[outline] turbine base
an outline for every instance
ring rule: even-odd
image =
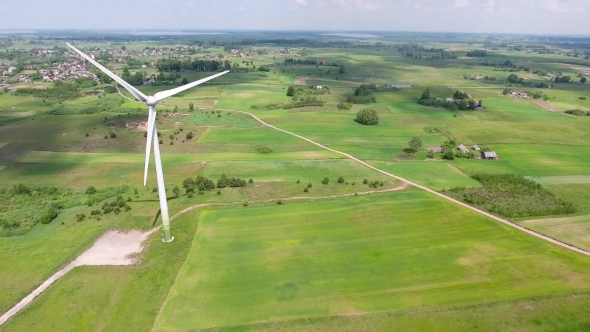
[[[174,240],[174,236],[171,236],[170,240],[166,240],[164,234],[162,234],[162,242],[167,243],[169,243],[173,241]]]

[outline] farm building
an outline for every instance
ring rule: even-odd
[[[469,150],[464,144],[460,144],[457,148],[457,149],[463,151],[461,152],[468,153],[469,151]]]
[[[476,151],[480,151],[481,150],[479,146],[477,145],[473,145],[472,148],[472,150]]]
[[[385,85],[387,86],[385,87],[392,88],[400,88],[398,89],[405,88],[409,88],[413,87],[409,84],[394,83],[390,83]]]
[[[497,152],[489,151],[485,151],[483,152],[482,153],[482,158],[488,160],[497,160],[499,159],[496,153]]]
[[[454,99],[452,98],[446,98],[446,103],[453,103],[454,101]]]

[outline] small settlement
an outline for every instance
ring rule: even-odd
[[[477,157],[478,159],[491,160],[499,160],[499,158],[496,152],[492,151],[482,151],[480,147],[477,145],[472,145],[471,150],[478,152],[481,152],[481,156]],[[464,153],[468,153],[471,151],[468,147],[463,144],[461,144],[457,146],[457,150],[459,150],[463,152]]]

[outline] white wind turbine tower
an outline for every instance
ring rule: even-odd
[[[172,89],[156,93],[154,96],[146,96],[140,91],[124,80],[101,65],[92,58],[79,50],[70,44],[66,43],[73,50],[121,85],[133,95],[138,100],[147,104],[149,109],[145,166],[144,177],[144,186],[146,185],[149,160],[151,149],[151,144],[153,143],[155,163],[159,198],[163,229],[162,241],[166,242],[170,242],[175,238],[171,235],[167,200],[164,179],[162,168],[156,124],[156,106],[157,102],[227,73],[228,71],[222,72],[194,82]]]

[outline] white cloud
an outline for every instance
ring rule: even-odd
[[[188,1],[187,4],[189,7],[194,7],[195,6],[193,2],[192,1]]]
[[[494,13],[495,11],[495,0],[488,0],[486,4],[484,5],[485,9],[485,12],[490,13]]]
[[[566,12],[570,10],[569,6],[568,6],[567,2],[563,1],[553,0],[545,0],[541,3],[541,7],[545,10],[551,12]]]
[[[305,0],[296,0],[296,3],[299,5],[307,5],[307,1]]]
[[[369,11],[375,11],[380,9],[381,7],[381,3],[377,1],[357,0],[356,3],[357,7],[362,10]]]
[[[469,7],[470,3],[469,4],[469,0],[455,0],[453,7],[458,8],[464,8]]]

